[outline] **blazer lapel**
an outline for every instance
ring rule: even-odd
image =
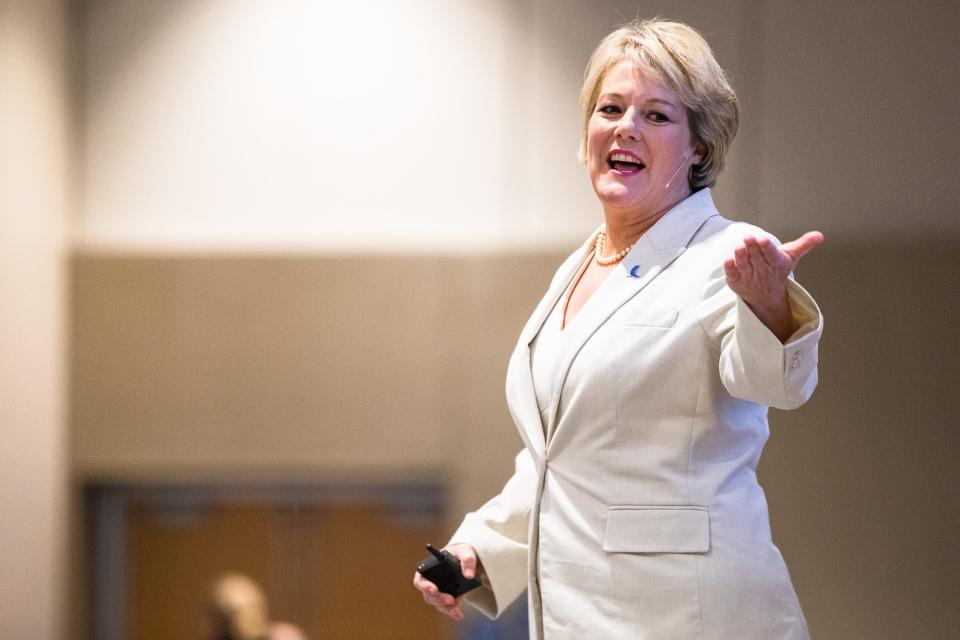
[[[545,448],[544,434],[546,426],[542,423],[532,378],[530,344],[541,328],[550,312],[579,270],[588,248],[591,252],[599,227],[584,244],[565,261],[558,271],[558,276],[540,302],[523,329],[508,366],[507,385],[508,406],[526,444],[537,456],[542,456]]]
[[[565,337],[552,384],[553,390],[546,419],[547,445],[552,441],[557,420],[557,414],[564,383],[572,363],[586,342],[619,308],[649,284],[684,252],[691,239],[708,218],[718,214],[713,204],[710,188],[706,188],[690,196],[665,214],[639,239],[631,251],[613,270],[564,331],[571,333]]]
[[[599,226],[582,246],[566,259],[558,271],[558,275],[545,295],[541,300],[522,331],[518,343],[528,346],[540,330],[543,324],[556,303],[578,272],[588,251],[592,253],[596,237],[600,230]]]

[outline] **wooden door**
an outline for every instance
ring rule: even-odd
[[[425,554],[424,543],[442,540],[437,519],[405,518],[376,503],[285,506],[260,503],[213,503],[173,507],[134,501],[127,511],[127,544],[125,636],[135,640],[203,639],[209,636],[207,601],[210,582],[225,570],[245,573],[262,584],[269,599],[272,619],[293,622],[305,630],[311,640],[407,639],[426,640],[452,637],[452,628],[430,608],[425,606],[411,584],[415,562]]]

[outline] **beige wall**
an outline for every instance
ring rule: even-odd
[[[533,48],[511,2],[475,0],[343,3],[296,0],[281,3],[220,0],[171,2],[90,0],[81,14],[84,110],[83,147],[84,208],[77,239],[81,246],[216,249],[449,249],[517,243],[518,234],[557,236],[558,231],[517,201],[530,197],[529,181],[512,179],[536,167],[535,138],[541,115],[516,95],[515,69],[529,67]],[[571,127],[562,160],[574,166],[575,128]],[[563,113],[572,113],[576,93],[569,93]],[[589,188],[580,180],[581,200]]]
[[[67,467],[63,394],[65,373],[64,225],[66,216],[67,146],[64,58],[65,31],[61,3],[5,0],[0,1],[0,431],[4,440],[0,452],[0,586],[0,637],[44,640],[60,636],[64,615],[65,554]]]
[[[81,247],[127,250],[258,251],[446,250],[536,247],[553,251],[571,245],[597,222],[598,209],[575,154],[579,132],[576,98],[585,62],[599,38],[627,17],[659,15],[686,20],[706,34],[743,100],[745,117],[718,195],[725,210],[787,236],[816,226],[832,237],[890,237],[960,230],[951,208],[960,195],[949,158],[960,142],[951,107],[960,99],[952,45],[960,11],[955,3],[761,2],[527,0],[371,2],[351,6],[298,0],[282,3],[185,0],[171,2],[87,0],[77,22],[83,71],[81,141],[83,204],[75,238]]]
[[[104,480],[243,478],[447,480],[453,492],[452,520],[494,493],[509,475],[513,454],[522,446],[504,405],[503,381],[507,358],[520,328],[560,258],[557,254],[505,254],[450,257],[358,255],[349,258],[301,256],[199,258],[84,255],[75,257],[74,462],[83,478]],[[952,540],[960,511],[955,486],[958,437],[955,363],[960,355],[952,320],[960,310],[955,294],[960,242],[933,238],[909,244],[832,242],[801,266],[800,279],[819,298],[828,326],[821,350],[821,386],[809,404],[794,412],[773,412],[770,440],[759,473],[770,503],[775,538],[785,555],[815,637],[860,640],[949,637],[960,619],[947,600],[958,591]]]
[[[577,97],[585,63],[599,38],[636,9],[631,3],[468,1],[371,2],[347,9],[333,3],[193,1],[169,2],[89,0],[79,15],[83,66],[82,179],[84,198],[75,242],[83,248],[164,251],[296,251],[516,249],[534,247],[556,250],[574,243],[597,222],[598,209],[582,167],[575,159],[580,129]],[[709,32],[718,54],[737,79],[745,77],[744,98],[761,90],[763,78],[746,73],[762,43],[747,16],[751,3],[740,0],[731,4],[664,3],[643,13],[673,12]],[[731,179],[721,187],[721,200],[733,207],[756,190],[751,184]],[[748,150],[758,141],[748,131],[740,140]]]
[[[447,480],[456,494],[456,512],[490,495],[501,484],[521,443],[513,430],[503,399],[503,369],[515,335],[558,261],[558,256],[504,254],[455,257],[417,257],[375,254],[346,257],[277,256],[204,258],[80,255],[73,260],[75,332],[72,393],[74,431],[73,462],[83,476],[98,478],[171,478],[183,470],[202,476],[273,475],[277,477]]]
[[[759,118],[761,142],[755,157],[759,210],[781,217],[793,233],[808,225],[864,241],[920,236],[956,235],[960,229],[957,203],[960,199],[960,182],[955,177],[953,154],[960,144],[960,131],[955,114],[960,95],[960,79],[954,46],[960,23],[960,4],[953,2],[857,2],[849,0],[841,2],[763,2],[760,56],[755,59],[765,81],[753,116]]]

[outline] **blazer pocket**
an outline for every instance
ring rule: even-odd
[[[693,506],[612,506],[608,511],[603,549],[608,552],[645,553],[706,553],[710,547],[709,511],[707,507]]]
[[[626,313],[624,322],[626,326],[649,327],[670,328],[674,326],[677,320],[679,313],[676,309],[641,309]]]

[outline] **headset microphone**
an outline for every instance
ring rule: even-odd
[[[685,163],[692,153],[686,152],[683,157],[680,164],[677,169],[670,178],[666,184],[664,188],[668,189],[676,176],[683,167]]]

